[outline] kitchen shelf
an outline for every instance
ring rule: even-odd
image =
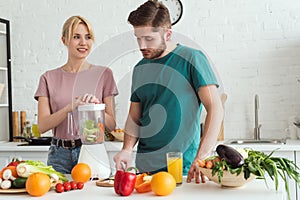
[[[10,23],[8,20],[0,18],[0,58],[1,56],[0,65],[0,75],[1,83],[5,84],[5,88],[0,99],[0,141],[13,141],[13,134],[12,111],[12,96],[11,73],[11,58],[10,35]]]

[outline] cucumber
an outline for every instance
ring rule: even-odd
[[[13,186],[16,188],[25,188],[25,183],[26,185],[27,178],[16,178],[13,182]]]

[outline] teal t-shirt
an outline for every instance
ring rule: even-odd
[[[146,59],[142,59],[134,68],[132,79],[132,89],[131,102],[141,102],[142,115],[140,121],[140,132],[136,158],[136,165],[139,170],[143,172],[154,172],[166,169],[166,152],[179,151],[183,152],[183,173],[186,175],[194,159],[198,149],[200,140],[200,117],[202,105],[197,92],[199,87],[211,84],[218,85],[216,78],[206,57],[200,50],[193,49],[182,45],[178,45],[173,51],[161,58],[152,60]]]

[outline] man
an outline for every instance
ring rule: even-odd
[[[133,148],[138,142],[136,160],[136,166],[140,171],[154,173],[160,171],[166,171],[166,152],[179,151],[183,152],[183,174],[188,175],[187,180],[188,183],[195,177],[196,183],[200,183],[200,174],[196,167],[197,159],[203,159],[210,155],[215,145],[223,117],[223,109],[217,89],[218,85],[217,81],[206,57],[201,51],[186,47],[182,45],[171,43],[171,36],[172,34],[170,16],[168,10],[163,4],[156,1],[148,1],[129,14],[128,21],[133,27],[138,44],[144,58],[135,66],[132,78],[132,88],[131,101],[129,113],[125,127],[125,136],[122,151],[117,154],[114,158],[117,169],[127,168],[131,161]],[[202,105],[206,108],[207,114],[205,125],[200,144],[200,117]],[[206,179],[202,176],[202,183]]]

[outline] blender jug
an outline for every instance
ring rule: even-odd
[[[86,105],[82,105],[78,106],[78,111],[79,133],[83,144],[98,144],[103,142],[104,141],[105,121],[105,104],[84,104]]]

